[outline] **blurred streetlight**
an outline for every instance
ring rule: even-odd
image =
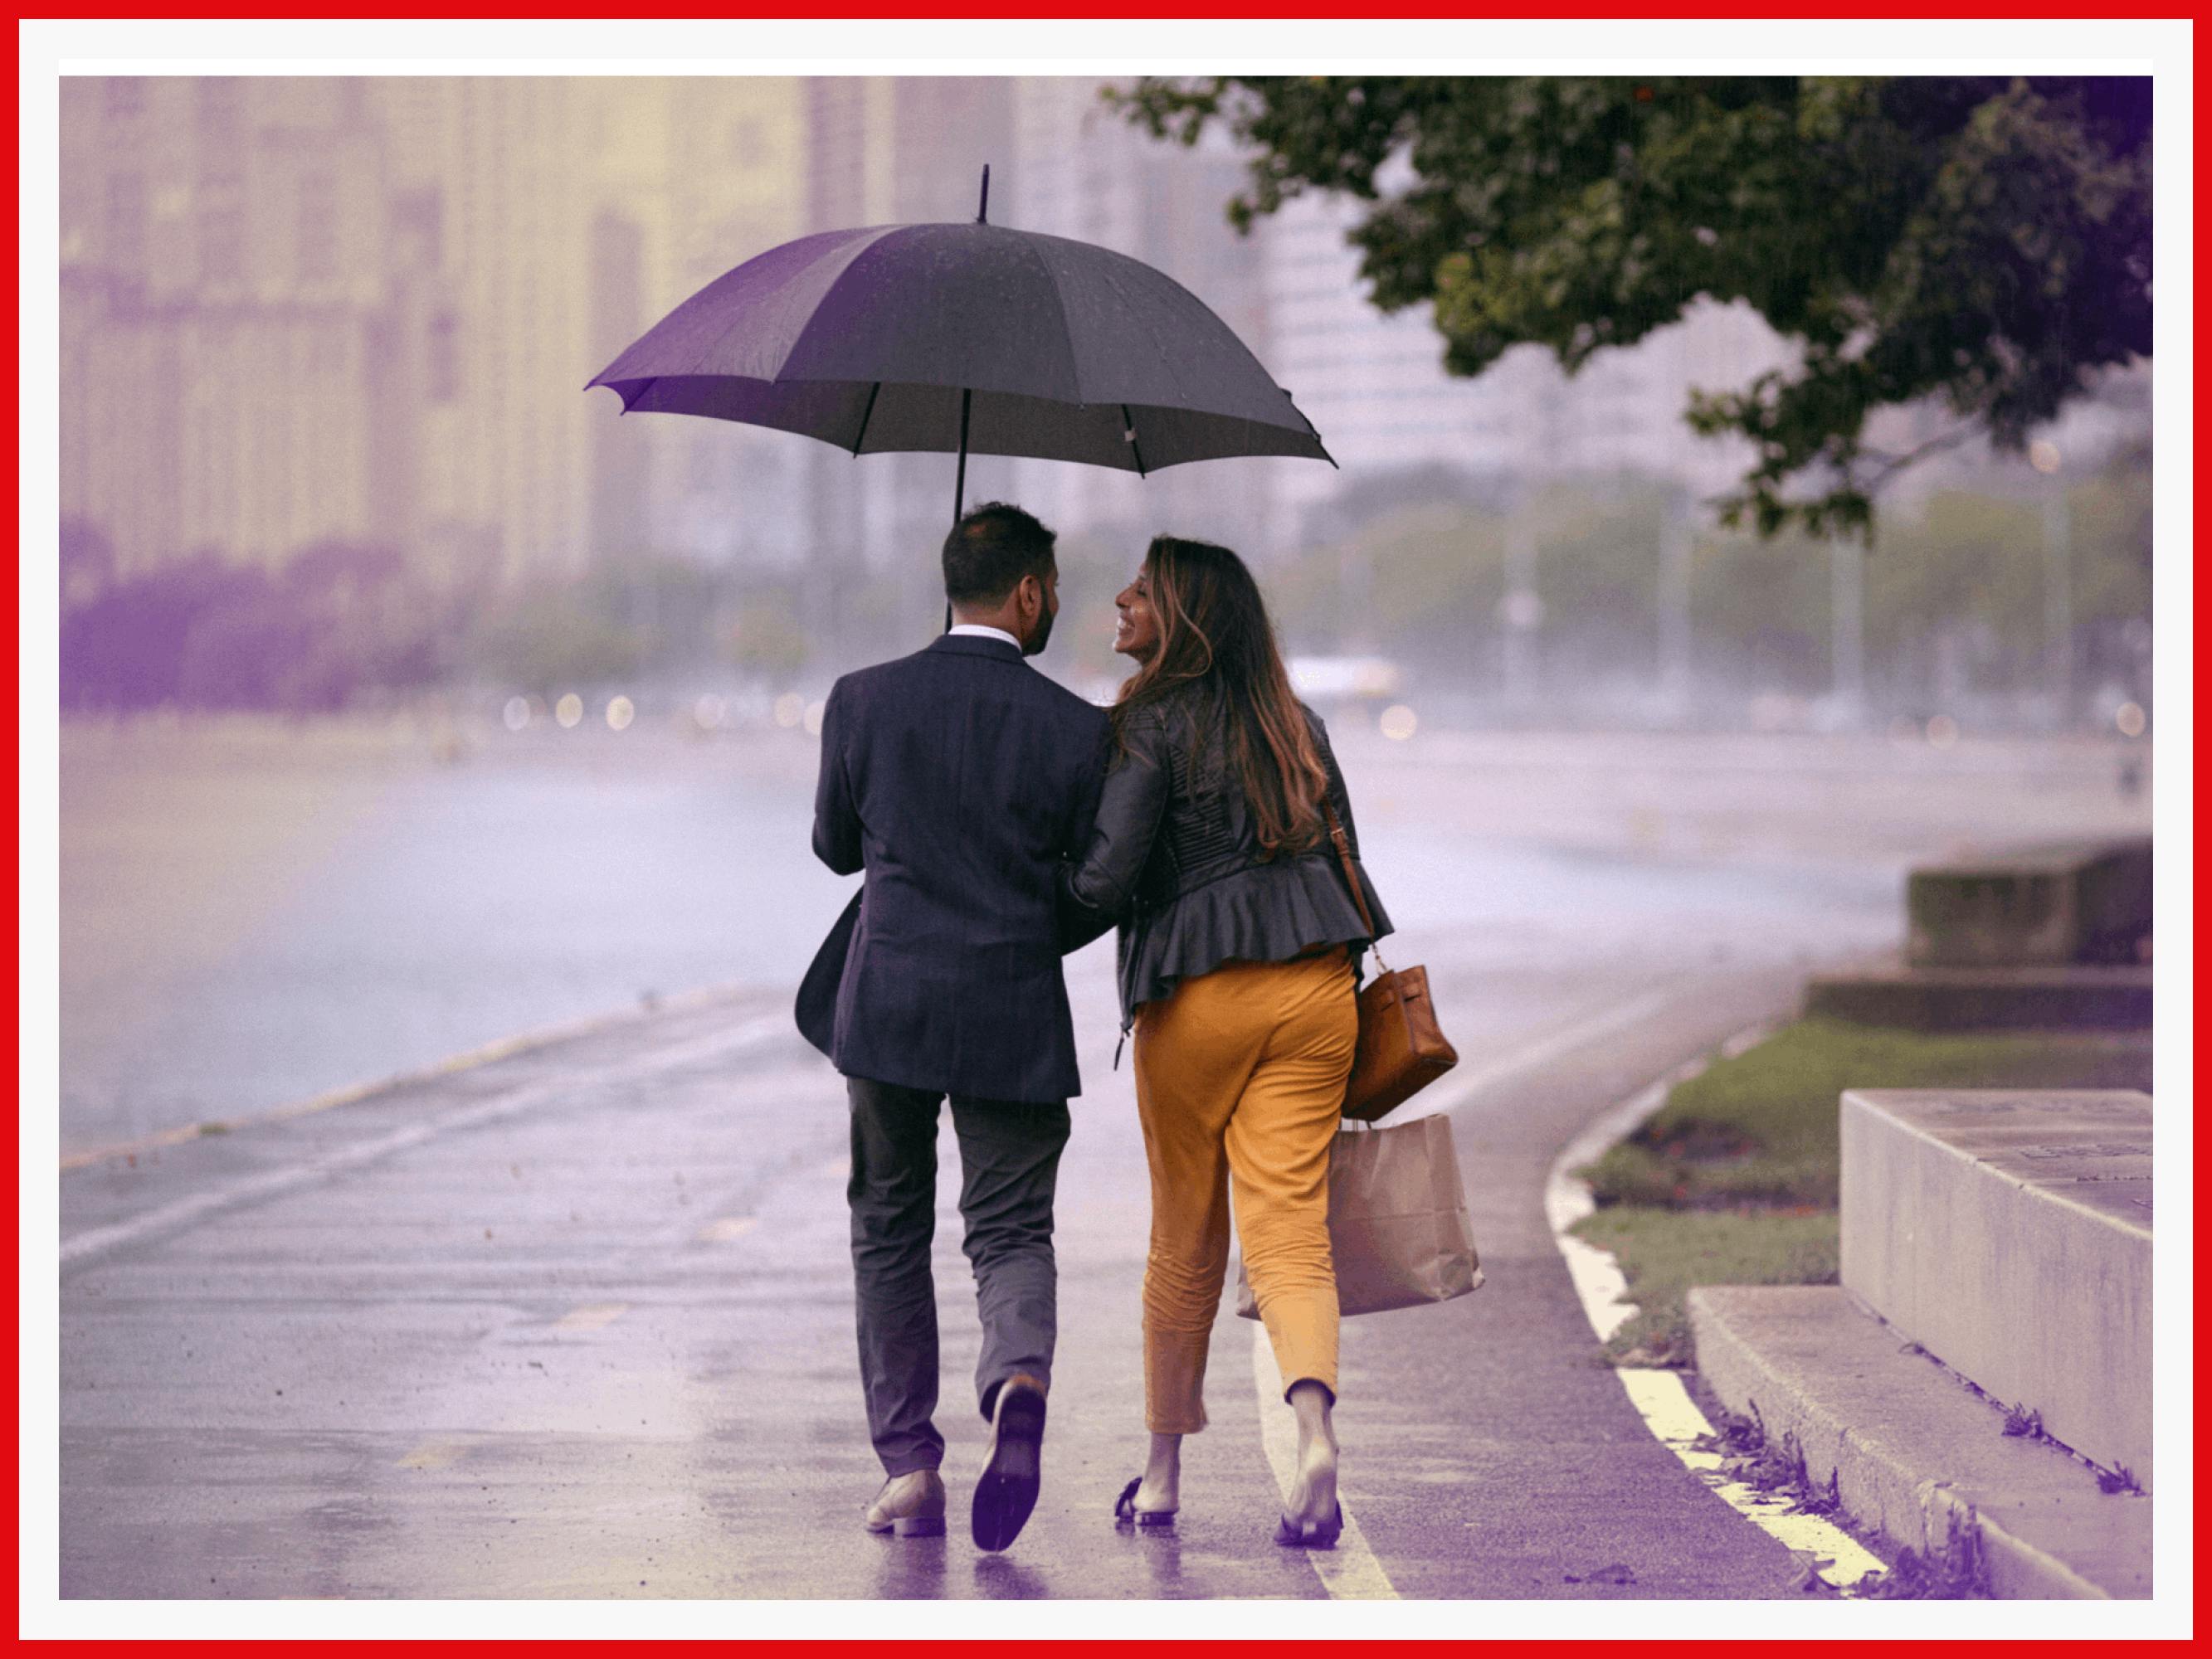
[[[562,695],[555,706],[555,720],[564,729],[572,729],[579,724],[583,717],[584,707],[581,697],[574,692]]]
[[[531,718],[531,708],[527,699],[519,695],[507,698],[503,709],[503,723],[509,732],[520,732],[528,725]]]
[[[1692,533],[1688,502],[1678,496],[1670,501],[1662,528],[1659,588],[1659,647],[1661,696],[1669,710],[1677,716],[1686,712],[1689,699],[1692,648],[1691,605]]]
[[[773,718],[779,727],[789,729],[799,726],[804,717],[805,707],[805,700],[796,692],[787,692],[775,698],[773,708]]]
[[[2045,585],[2048,688],[2060,726],[2068,724],[2071,716],[2073,614],[2070,567],[2071,525],[2069,507],[2060,471],[2063,460],[2057,446],[2046,439],[2030,444],[2028,457],[2031,466],[2044,477],[2042,510],[2045,550]]]
[[[605,716],[606,723],[611,729],[617,732],[623,731],[631,724],[635,717],[635,710],[633,702],[625,696],[618,695],[611,700],[606,708]]]
[[[1831,543],[1832,620],[1832,693],[1843,715],[1855,728],[1863,713],[1864,690],[1863,612],[1865,578],[1863,548],[1844,536]]]
[[[1533,696],[1536,631],[1542,622],[1543,605],[1535,589],[1535,547],[1533,532],[1523,514],[1516,513],[1508,526],[1506,538],[1506,592],[1499,605],[1499,616],[1504,625],[1504,675],[1506,696],[1512,702],[1523,703]]]
[[[1404,741],[1410,738],[1418,728],[1418,719],[1413,710],[1405,704],[1395,704],[1385,709],[1378,719],[1378,729],[1385,738],[1396,741]]]

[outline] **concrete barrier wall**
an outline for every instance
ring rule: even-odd
[[[2151,1100],[2137,1091],[1863,1091],[1842,1096],[1841,1277],[1845,1288],[1911,1340],[2001,1401],[2039,1412],[2049,1435],[2105,1468],[2124,1468],[2151,1489]]]
[[[1908,959],[1914,966],[1994,967],[2095,962],[2133,963],[2151,930],[2152,842],[2144,838],[2032,848],[1969,864],[1913,871],[1907,883]]]

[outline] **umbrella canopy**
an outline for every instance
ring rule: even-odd
[[[664,411],[711,416],[800,433],[860,454],[891,452],[959,452],[1065,460],[1146,473],[1187,462],[1234,456],[1280,455],[1330,459],[1314,428],[1231,330],[1182,286],[1144,263],[1087,243],[975,222],[890,226],[820,233],[780,246],[726,272],[678,307],[588,384],[616,389],[627,412]]]

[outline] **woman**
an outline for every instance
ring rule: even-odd
[[[1356,1042],[1358,957],[1370,941],[1333,849],[1332,820],[1351,836],[1351,809],[1321,721],[1293,697],[1261,594],[1241,559],[1220,546],[1162,536],[1152,542],[1138,577],[1117,598],[1115,649],[1139,664],[1112,710],[1115,744],[1091,845],[1065,878],[1073,901],[1117,920],[1124,1036],[1134,1027],[1134,1077],[1152,1179],[1153,1216],[1142,1301],[1149,1462],[1117,1501],[1116,1516],[1141,1526],[1170,1525],[1179,1505],[1180,1441],[1206,1425],[1202,1394],[1207,1348],[1229,1256],[1231,1200],[1249,1279],[1298,1424],[1297,1470],[1276,1540],[1289,1546],[1333,1547],[1341,1528],[1334,1431],[1338,1306],[1326,1224],[1328,1165]],[[1390,926],[1370,886],[1365,895],[1380,933]]]

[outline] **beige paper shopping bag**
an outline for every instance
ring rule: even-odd
[[[1328,1223],[1340,1313],[1346,1316],[1449,1300],[1477,1289],[1483,1282],[1449,1117],[1435,1114],[1401,1123],[1339,1131],[1332,1147]],[[1246,1318],[1258,1318],[1257,1308],[1240,1261],[1237,1312]]]

